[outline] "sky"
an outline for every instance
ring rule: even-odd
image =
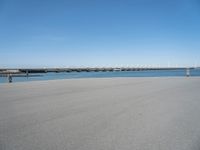
[[[154,66],[158,67],[175,66],[200,66],[200,0],[0,0],[0,68],[53,67],[109,67]]]

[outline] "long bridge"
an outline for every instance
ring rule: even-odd
[[[174,67],[164,67],[160,68],[152,67],[116,67],[98,68],[91,68],[87,67],[89,68],[6,68],[0,69],[0,77],[8,77],[8,82],[12,82],[12,77],[25,77],[31,76],[28,74],[36,74],[41,73],[56,72],[54,73],[66,72],[70,73],[71,72],[109,72],[131,71],[140,71],[157,70],[175,70],[186,69],[186,76],[190,76],[190,70],[192,69],[196,69],[196,68],[200,69],[200,67],[178,67],[180,68]]]

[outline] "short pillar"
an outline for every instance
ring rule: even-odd
[[[12,75],[10,74],[8,74],[8,82],[11,83],[12,83]]]

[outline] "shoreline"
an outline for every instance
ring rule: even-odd
[[[157,77],[159,76],[149,77],[140,77],[134,76],[136,77],[87,77],[73,78],[57,79],[45,79],[37,80],[21,81],[15,81],[11,83],[5,82],[0,82],[0,85],[9,84],[25,83],[40,82],[58,81],[73,80],[78,80],[93,79],[126,79],[126,78],[128,79],[131,78],[129,79],[134,78],[132,79],[136,78],[134,79],[145,78],[153,78],[151,79],[160,78],[187,78],[185,79],[190,78],[200,78],[200,76],[189,76],[191,77],[183,76],[161,76]]]

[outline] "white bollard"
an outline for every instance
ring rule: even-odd
[[[186,76],[189,77],[190,75],[190,69],[188,67],[186,70]]]

